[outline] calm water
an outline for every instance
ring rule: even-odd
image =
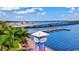
[[[48,38],[47,36],[48,39],[46,43],[45,44],[46,46],[54,50],[59,51],[68,51],[79,50],[79,25],[70,25],[66,26],[55,26],[58,27],[62,28],[60,27],[65,28],[71,29],[71,31],[63,31],[65,30],[61,31],[55,32],[50,32]],[[30,27],[29,32],[32,32],[46,29],[53,28],[55,27],[45,27],[43,28],[31,28]]]

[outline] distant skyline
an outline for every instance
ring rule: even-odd
[[[0,7],[0,20],[7,21],[51,21],[64,20],[79,20],[79,7]]]

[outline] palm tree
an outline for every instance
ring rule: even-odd
[[[23,28],[18,28],[15,34],[15,40],[18,40],[22,48],[22,45],[25,45],[27,48],[28,44],[27,37],[28,39],[30,34],[27,32],[29,31]]]
[[[6,41],[7,35],[4,34],[4,30],[6,29],[3,28],[7,26],[5,26],[6,22],[1,21],[0,24],[0,50],[5,50],[3,49],[7,46],[4,46],[4,45]]]
[[[15,34],[15,40],[19,40],[20,43],[27,43],[27,37],[29,37],[29,35],[28,31],[23,28],[19,28],[19,30],[18,28]]]
[[[4,26],[6,27],[2,27],[0,31],[0,39],[1,45],[0,43],[1,48],[0,46],[1,50],[6,50],[4,48],[6,47],[7,50],[11,48],[12,46],[13,48],[13,43],[15,42],[14,39],[14,32],[12,27],[10,27]]]
[[[8,26],[10,27],[5,28],[5,31],[4,31],[8,38],[7,42],[6,40],[6,45],[8,48],[9,51],[11,49],[16,47],[17,48],[19,48],[19,45],[18,44],[19,42],[14,40],[14,35],[16,31],[15,28]],[[18,45],[17,47],[13,44],[15,44],[15,42],[17,42],[16,45]]]
[[[17,50],[18,47],[19,49],[19,44],[26,44],[27,46],[28,42],[27,44],[27,39],[25,38],[29,37],[28,31],[23,28],[18,28],[9,27],[5,28],[7,29],[5,32],[6,36],[7,35],[9,42],[10,43],[6,46],[8,46],[8,50]],[[6,42],[7,42],[7,41],[6,40]]]
[[[29,37],[29,34],[27,30],[23,28],[16,28],[9,26],[6,25],[7,22],[0,22],[0,50],[17,50],[18,47],[19,49],[19,44],[26,44],[27,46],[28,42],[27,44],[27,39],[25,38]],[[5,24],[5,25],[4,26],[4,24]]]

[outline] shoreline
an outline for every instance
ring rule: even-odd
[[[50,26],[63,26],[70,25],[79,24],[79,21],[60,21],[52,22],[52,21],[49,23],[33,23],[29,21],[27,24],[27,22],[21,23],[23,22],[15,23],[17,22],[14,23],[10,22],[12,23],[8,22],[11,23],[8,25],[12,24],[10,25],[14,27],[18,27],[31,28],[40,28]],[[39,20],[39,22],[40,22],[40,21]]]
[[[33,23],[25,24],[23,25],[22,23],[22,26],[26,28],[41,28],[39,27],[43,28],[41,27],[53,26],[61,26],[70,25],[79,24],[79,21],[58,21],[56,22],[44,23],[41,24],[41,23],[36,24],[38,23]]]

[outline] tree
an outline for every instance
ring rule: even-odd
[[[3,22],[1,23],[0,21],[0,27],[1,25],[0,30],[0,50],[3,50],[1,51],[6,50],[17,50],[19,48],[19,44],[24,44],[24,42],[27,46],[27,39],[25,38],[29,37],[29,34],[27,30],[23,28],[17,28],[9,26],[6,25],[7,22]],[[3,23],[5,23],[5,27],[4,24]]]

